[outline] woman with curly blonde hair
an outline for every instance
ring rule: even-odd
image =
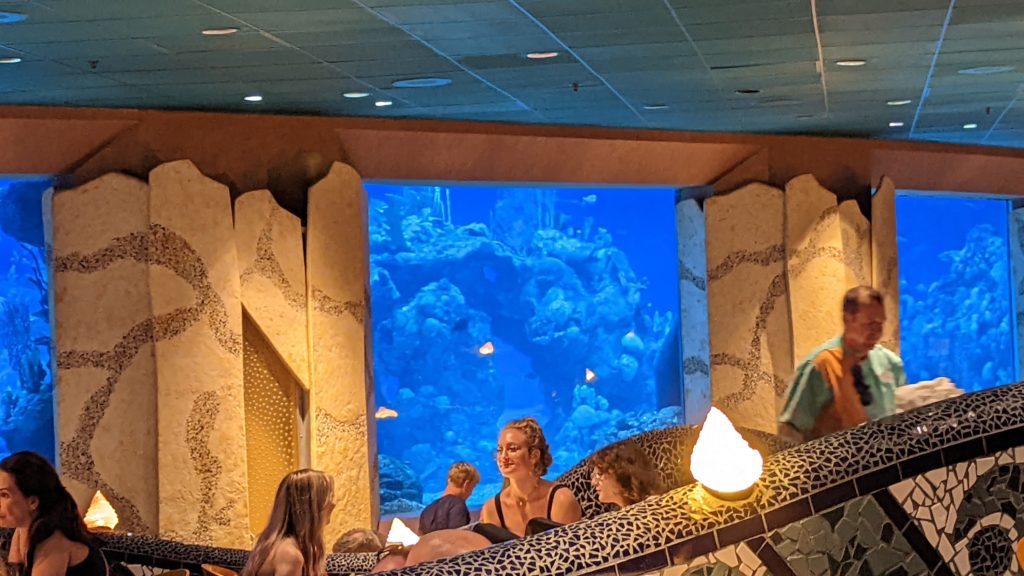
[[[333,479],[319,470],[302,469],[288,474],[279,485],[268,524],[259,537],[242,570],[241,576],[321,576],[325,571],[325,558],[324,529],[329,522],[335,505]]]
[[[543,479],[553,461],[543,430],[533,417],[510,421],[499,434],[498,447],[495,454],[499,470],[508,483],[492,500],[485,503],[481,511],[481,522],[497,525],[520,537],[527,535],[529,524],[549,526],[553,524],[565,524],[577,521],[582,517],[581,509],[572,491],[565,486]]]
[[[652,461],[636,442],[629,439],[606,447],[591,456],[591,480],[601,502],[622,507],[634,504],[663,491],[658,473]]]

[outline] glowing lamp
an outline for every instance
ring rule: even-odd
[[[399,415],[397,411],[387,407],[379,406],[375,413],[375,420],[383,420],[397,418]]]
[[[597,374],[590,369],[588,367],[585,371],[585,381],[588,383],[593,383],[597,378]]]
[[[495,350],[492,342],[488,341],[479,347],[478,352],[481,356],[488,356],[493,354]]]
[[[703,487],[709,493],[716,497],[727,500],[743,499],[750,495],[763,470],[763,459],[760,453],[752,448],[740,435],[726,416],[716,408],[712,407],[700,431],[691,456],[690,469],[693,476]]]
[[[387,545],[398,544],[406,547],[410,547],[418,542],[420,538],[397,517],[393,519],[386,541]]]
[[[97,491],[94,496],[86,513],[83,519],[88,529],[93,530],[113,530],[119,522],[119,520],[115,511],[109,502],[101,492]]]

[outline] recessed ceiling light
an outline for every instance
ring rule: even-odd
[[[392,82],[392,86],[396,88],[421,88],[445,86],[451,84],[452,80],[447,78],[429,77],[417,78],[398,80]]]
[[[963,125],[964,130],[965,129],[974,129],[978,127],[978,124],[974,123],[967,123]]]
[[[355,91],[351,92],[342,93],[345,98],[355,99],[368,97],[370,94],[367,92],[362,92]]]
[[[892,121],[894,122],[889,122],[888,126],[892,128],[904,127],[904,122],[898,121]]]
[[[549,51],[547,52],[531,52],[526,54],[526,58],[535,60],[542,59],[548,59],[556,57],[560,54],[554,51]]]
[[[4,57],[0,59],[0,64],[14,64],[19,63],[23,60],[18,57]]]
[[[861,59],[849,59],[847,60],[840,60],[835,62],[836,66],[849,67],[855,67],[864,66],[868,61]]]
[[[26,20],[28,16],[22,13],[12,12],[0,11],[0,24],[6,24],[20,22]]]
[[[816,117],[816,115],[812,114],[801,114],[796,116],[796,119],[801,120],[807,120],[812,119]]]
[[[643,109],[648,110],[662,110],[670,108],[667,104],[656,103],[654,104],[649,104],[643,105]]]
[[[375,107],[386,107],[390,106],[394,103],[393,102],[389,100],[379,100],[374,102]]]
[[[1005,73],[1015,70],[1015,66],[983,66],[958,70],[958,73],[964,75],[983,75]]]
[[[891,100],[886,102],[887,105],[892,106],[901,106],[909,104],[913,101],[909,99],[904,99],[902,100]]]
[[[222,36],[231,35],[239,32],[239,28],[233,27],[225,27],[223,28],[215,28],[203,29],[201,32],[202,35],[209,36]]]
[[[736,94],[747,95],[759,94],[761,91],[758,89],[739,89],[734,91]]]
[[[248,102],[261,102],[264,98],[260,95],[249,95],[244,97],[244,100]]]

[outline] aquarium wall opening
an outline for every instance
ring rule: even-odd
[[[909,383],[947,377],[968,393],[1013,382],[1018,379],[1018,339],[1012,286],[1014,264],[1011,260],[1010,234],[1011,201],[949,194],[936,195],[920,192],[900,192],[896,199],[900,297],[900,343]]]
[[[512,419],[535,416],[545,431],[555,461],[547,476],[552,479],[607,443],[645,431],[682,422],[679,358],[678,267],[675,215],[675,190],[646,188],[524,187],[366,183],[369,200],[370,272],[375,386],[382,515],[415,513],[445,490],[448,466],[457,461],[472,462],[483,476],[469,504],[477,507],[498,492],[502,480],[493,458],[499,428]]]
[[[19,450],[31,450],[39,453],[51,461],[55,462],[55,437],[51,364],[51,338],[48,287],[48,274],[45,249],[42,202],[43,194],[51,185],[50,180],[38,179],[8,178],[0,175],[0,266],[3,274],[0,278],[0,428],[0,459]]]

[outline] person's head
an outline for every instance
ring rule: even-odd
[[[293,538],[303,557],[303,576],[317,576],[322,572],[325,559],[325,549],[323,537],[324,529],[330,520],[334,507],[334,492],[333,479],[322,472],[309,469],[290,472],[279,484],[270,517],[266,527],[259,537],[242,571],[242,576],[254,576],[268,558],[275,547],[285,538]]]
[[[878,343],[881,338],[886,317],[882,295],[878,290],[865,286],[858,286],[847,291],[843,300],[843,340],[845,347],[858,356],[864,356]]]
[[[472,464],[465,462],[456,462],[449,469],[447,481],[448,485],[447,492],[455,495],[463,499],[468,499],[478,484],[480,479],[480,475],[478,471]]]
[[[487,538],[470,530],[452,529],[445,529],[432,532],[424,536],[410,549],[404,565],[409,566],[453,556],[485,548],[491,544]]]
[[[623,507],[639,502],[654,494],[660,493],[662,489],[658,473],[653,463],[644,451],[634,441],[623,441],[604,448],[591,457],[591,480],[601,502],[617,505]]]
[[[521,419],[510,421],[502,430],[499,435],[496,457],[499,470],[505,478],[533,476],[539,478],[545,475],[553,460],[548,444],[539,423],[533,417],[527,417]]]
[[[15,453],[0,461],[0,526],[10,528],[22,528],[28,530],[29,537],[26,564],[30,567],[33,561],[35,548],[58,530],[71,541],[89,544],[90,540],[76,503],[63,485],[54,467],[41,456],[33,452],[24,451]]]
[[[378,552],[383,549],[383,545],[379,536],[374,531],[367,528],[354,528],[343,534],[334,544],[332,549],[332,553],[365,553]]]

